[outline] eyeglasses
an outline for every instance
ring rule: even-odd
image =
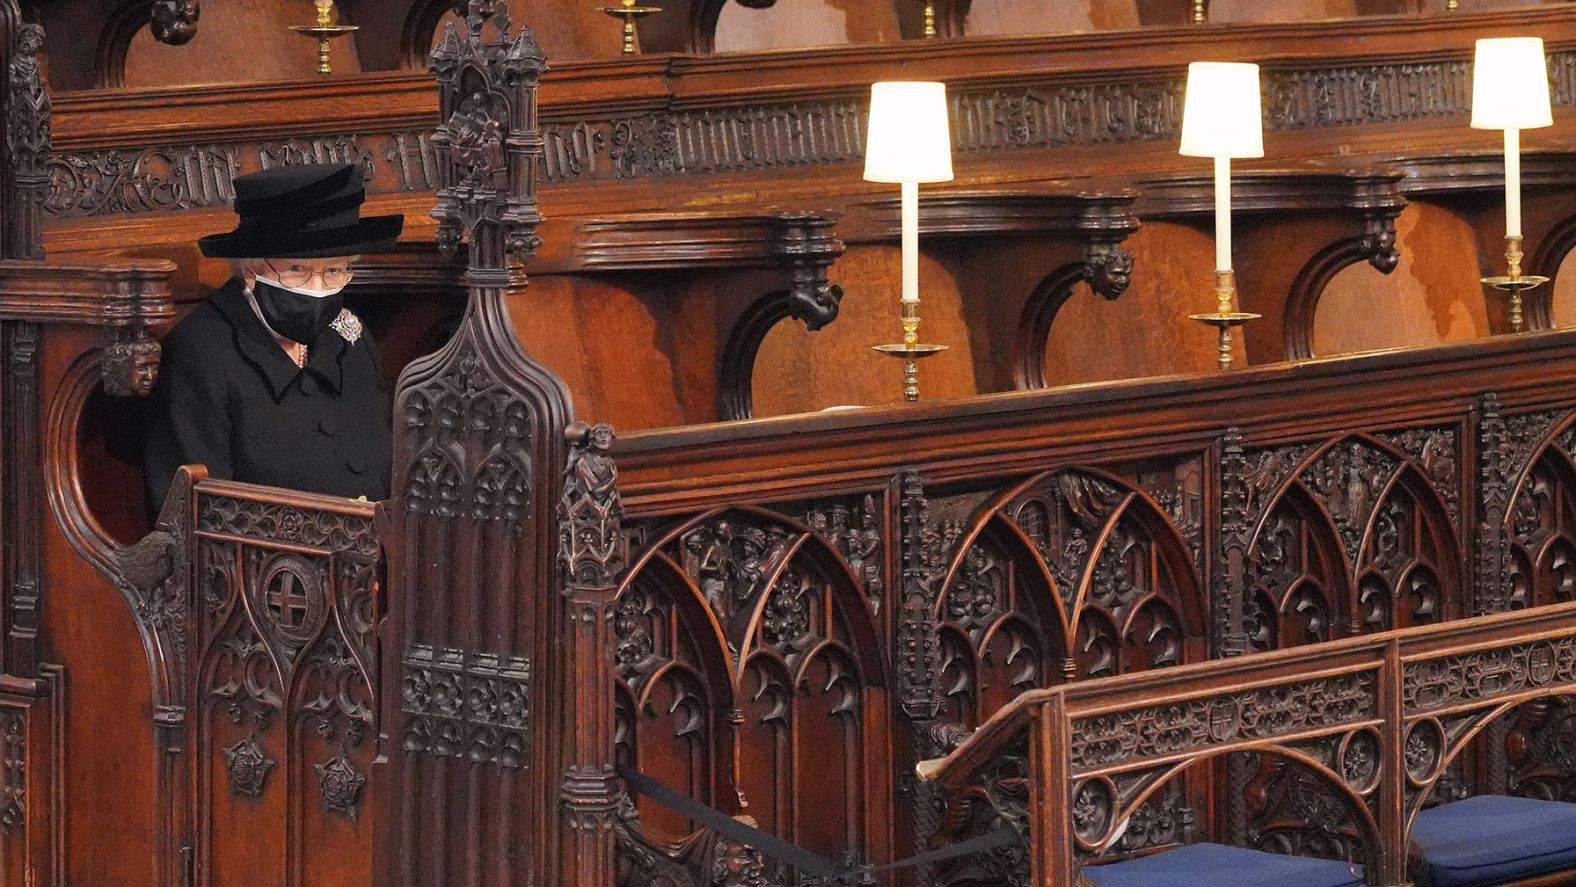
[[[347,266],[333,265],[317,268],[301,263],[292,263],[281,267],[270,262],[265,262],[275,273],[280,283],[290,287],[304,287],[315,278],[320,278],[325,287],[338,288],[347,285],[355,275]]]

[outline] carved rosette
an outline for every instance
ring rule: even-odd
[[[257,741],[254,733],[222,750],[230,780],[232,794],[237,797],[260,799],[264,792],[268,776],[277,764]]]
[[[353,822],[357,820],[362,790],[366,783],[366,778],[348,757],[342,754],[326,762],[314,764],[314,768],[320,776],[320,792],[323,809],[328,813],[345,816]]]

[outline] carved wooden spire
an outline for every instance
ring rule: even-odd
[[[563,382],[521,349],[509,310],[526,283],[520,264],[537,247],[537,179],[542,147],[534,93],[547,59],[527,28],[513,32],[502,0],[469,0],[464,33],[450,26],[429,59],[440,90],[440,125],[432,141],[437,160],[438,245],[448,254],[468,242],[468,310],[452,340],[403,371],[395,395],[394,496],[382,534],[389,543],[390,620],[383,677],[390,749],[381,820],[375,882],[426,887],[450,884],[463,871],[465,883],[593,883],[559,876],[569,864],[555,842],[571,756],[559,731],[566,680],[560,639],[573,605],[565,594],[558,554],[558,524],[571,406]],[[616,787],[609,775],[587,793],[601,799]]]
[[[543,138],[538,124],[535,92],[541,75],[548,69],[546,56],[527,26],[511,37],[507,4],[498,0],[470,0],[465,6],[468,34],[462,38],[450,21],[428,64],[440,84],[440,125],[432,143],[440,158],[435,217],[439,222],[438,244],[448,256],[469,236],[471,248],[469,266],[473,270],[504,270],[510,257],[525,262],[541,243],[534,230],[541,221],[535,192],[543,150]],[[491,26],[491,40],[482,36]]]
[[[10,50],[7,68],[5,138],[15,188],[6,201],[10,223],[7,228],[4,258],[43,259],[41,222],[44,201],[48,193],[49,181],[46,169],[52,146],[52,104],[42,70],[44,30],[40,25],[30,23],[19,26]]]

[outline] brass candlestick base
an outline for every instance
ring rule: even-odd
[[[1506,236],[1507,275],[1481,278],[1482,284],[1509,293],[1508,322],[1512,333],[1523,332],[1523,292],[1539,287],[1548,282],[1549,278],[1536,275],[1522,275],[1521,262],[1523,258],[1522,245],[1523,238],[1518,235]]]
[[[948,346],[918,343],[917,331],[919,323],[918,306],[916,302],[902,302],[902,321],[904,332],[904,342],[897,344],[872,346],[875,351],[904,361],[904,398],[906,402],[913,403],[919,400],[917,361],[947,350]]]
[[[637,0],[621,0],[621,5],[612,7],[600,7],[599,11],[616,18],[621,18],[623,22],[622,43],[621,54],[630,55],[636,54],[636,22],[639,18],[663,11],[660,7],[636,5]]]
[[[318,74],[325,76],[331,74],[330,56],[331,50],[330,40],[357,31],[359,26],[333,24],[333,0],[314,0],[317,13],[317,21],[312,25],[290,26],[293,31],[318,40],[319,46],[319,57]]]
[[[1231,346],[1231,329],[1261,317],[1258,313],[1232,311],[1232,302],[1236,291],[1233,271],[1217,271],[1215,294],[1217,298],[1217,311],[1213,313],[1188,315],[1191,319],[1218,329],[1218,347],[1217,362],[1220,370],[1229,369],[1232,363]]]

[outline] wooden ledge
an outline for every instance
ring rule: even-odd
[[[169,281],[177,269],[173,263],[161,260],[90,263],[65,263],[10,260],[0,262],[0,319],[40,322],[78,323],[106,327],[149,326],[175,317]]]
[[[1367,215],[1395,215],[1407,205],[1402,186],[1406,172],[1394,166],[1336,171],[1313,169],[1247,169],[1232,172],[1232,205],[1236,213],[1262,213],[1292,211],[1354,210]],[[1207,215],[1214,211],[1214,183],[1211,174],[1190,174],[1142,178],[1136,183],[1140,191],[1136,206],[1139,217],[1160,219]]]
[[[994,236],[1005,234],[1062,234],[1107,235],[1119,240],[1139,229],[1139,217],[1132,211],[1139,194],[1125,187],[1101,191],[1078,190],[1072,184],[1047,182],[1044,190],[1021,189],[924,192],[920,193],[920,230],[923,235]],[[869,210],[869,222],[858,230],[859,240],[896,240],[900,235],[900,197],[893,196],[857,204]]]
[[[644,213],[579,222],[573,241],[573,255],[578,268],[589,271],[665,270],[699,268],[745,268],[802,265],[828,266],[845,252],[844,244],[832,234],[840,213],[819,211],[772,211],[749,213],[710,212],[690,213]]]

